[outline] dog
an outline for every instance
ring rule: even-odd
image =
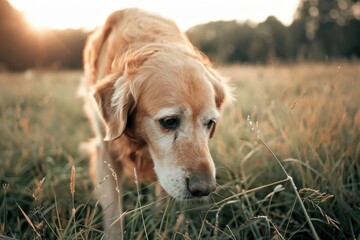
[[[93,32],[87,39],[84,50],[84,89],[85,110],[96,137],[88,145],[90,156],[90,174],[102,207],[106,236],[111,239],[123,236],[122,208],[121,193],[124,176],[133,176],[135,171],[138,178],[142,180],[158,180],[165,192],[176,199],[189,199],[207,196],[216,189],[215,166],[208,147],[208,141],[213,135],[225,103],[232,99],[230,88],[226,83],[226,79],[215,70],[206,56],[194,47],[173,21],[164,18],[154,13],[149,13],[139,9],[133,8],[114,12],[107,19],[104,25]]]

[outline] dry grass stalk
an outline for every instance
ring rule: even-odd
[[[29,217],[28,216],[18,204],[16,203],[18,207],[22,213],[26,220],[29,224],[37,236],[40,237],[40,234],[38,233],[36,228]]]
[[[140,212],[142,219],[143,226],[145,233],[146,239],[148,240],[148,235],[146,227],[145,220],[143,214],[141,203],[141,199],[140,199],[141,197],[139,189],[139,185],[137,173],[135,166],[134,169],[134,180],[136,187],[136,188],[138,195],[138,203],[140,207]]]
[[[73,164],[71,169],[70,184],[70,191],[71,193],[73,206],[72,211],[72,216],[76,215],[75,214],[74,200],[75,192],[75,181],[76,169],[74,165]]]
[[[40,195],[42,191],[42,187],[45,180],[45,176],[44,178],[41,178],[43,179],[39,181],[32,195],[32,196],[36,202],[37,201],[40,199]]]
[[[179,215],[176,221],[175,225],[173,229],[173,234],[174,234],[179,231],[180,227],[184,220],[184,214],[182,213],[180,214]]]
[[[108,168],[111,172],[113,177],[115,180],[116,186],[116,190],[118,194],[120,194],[120,190],[118,181],[118,177],[114,169],[111,165],[111,164],[106,161],[104,161],[104,164],[106,164]],[[107,177],[105,177],[104,180],[105,181]]]
[[[71,169],[70,185],[70,191],[73,199],[74,199],[75,189],[75,178],[76,170],[74,164]]]
[[[307,220],[307,222],[313,235],[314,239],[320,239],[308,213],[302,201],[296,186],[293,180],[293,179],[288,173],[283,165],[279,159],[269,146],[260,138],[258,127],[258,123],[257,121],[256,128],[256,129],[253,126],[253,124],[249,116],[248,116],[247,120],[252,132],[256,131],[257,137],[257,141],[263,145],[271,154],[274,158],[283,172],[286,176],[286,180],[290,182],[295,194],[297,199],[298,199],[300,205]]]

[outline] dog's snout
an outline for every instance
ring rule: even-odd
[[[211,192],[215,191],[216,187],[216,183],[215,178],[211,177],[213,176],[208,177],[204,177],[202,178],[197,176],[193,176],[189,178],[186,178],[186,182],[188,190],[193,197],[199,197],[208,196]]]

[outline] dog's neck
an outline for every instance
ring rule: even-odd
[[[126,175],[130,176],[134,176],[134,168],[135,168],[139,181],[152,181],[156,179],[156,176],[154,170],[154,165],[149,152],[147,144],[140,138],[136,138],[131,132],[125,131],[125,133],[119,138],[113,141],[108,142],[108,149],[114,162]]]

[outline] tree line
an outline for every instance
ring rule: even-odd
[[[225,21],[214,22],[194,27],[188,31],[189,38],[199,49],[205,52],[214,60],[221,63],[247,62],[254,63],[266,63],[274,61],[302,61],[306,60],[323,61],[329,59],[357,59],[360,55],[360,5],[359,1],[343,0],[301,0],[291,25],[286,27],[274,17],[269,17],[263,22],[255,26],[251,22],[240,23],[236,21],[224,22]]]
[[[22,15],[17,10],[13,8],[7,0],[0,0],[0,69],[14,71],[19,71],[31,68],[43,68],[66,69],[77,69],[82,67],[82,51],[87,37],[89,33],[81,30],[72,29],[64,30],[37,30],[30,27]]]
[[[321,61],[329,59],[357,59],[360,55],[360,3],[355,0],[301,0],[291,25],[286,27],[274,17],[270,17],[260,24],[255,25],[249,22],[242,23],[235,21],[219,21],[196,26],[188,30],[187,34],[191,42],[198,48],[207,54],[214,61],[218,63],[234,63],[238,62],[259,63],[267,63],[275,61],[301,61],[308,60]],[[82,65],[82,52],[88,33],[81,30],[59,30],[35,31],[29,27],[22,15],[18,12],[5,0],[0,0],[0,69],[19,71],[31,68],[81,69]]]

